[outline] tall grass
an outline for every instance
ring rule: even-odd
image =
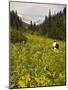
[[[54,39],[49,38],[42,36],[32,35],[29,33],[25,33],[24,31],[23,35],[28,38],[28,41],[27,42],[23,44],[24,43],[14,43],[16,44],[10,43],[10,88],[18,88],[31,87],[48,86],[61,85],[65,85],[66,82],[65,77],[65,42],[59,41],[58,40],[59,46],[58,52],[54,52],[53,47],[52,49],[52,44],[54,40]]]

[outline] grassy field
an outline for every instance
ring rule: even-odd
[[[14,44],[10,43],[10,88],[17,88],[32,87],[47,86],[64,85],[65,85],[66,81],[65,80],[65,42],[59,40],[58,42],[59,44],[59,48],[58,52],[55,52],[52,47],[52,45],[53,41],[55,40],[47,37],[42,36],[38,36],[34,34],[33,35],[29,33],[28,34],[27,32],[23,34],[28,38],[27,42],[23,44],[24,43],[16,43]]]

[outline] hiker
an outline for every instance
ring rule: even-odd
[[[59,44],[55,41],[54,40],[53,47],[54,49],[58,49],[59,48]]]

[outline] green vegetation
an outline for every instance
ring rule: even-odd
[[[10,11],[10,26],[12,27],[16,27],[14,28],[19,29],[23,28],[23,26],[21,18],[20,19],[18,15],[17,14],[17,10],[16,12],[12,11],[11,13]]]
[[[17,14],[17,10],[16,12],[12,11],[10,13],[10,26],[15,28],[18,29],[26,29],[28,32],[28,29],[34,33],[47,36],[55,39],[66,40],[66,8],[64,8],[63,11],[58,12],[57,14],[51,15],[51,10],[49,10],[49,16],[45,16],[45,19],[42,24],[38,25],[34,24],[36,23],[32,24],[32,20],[30,25],[25,23],[25,21],[24,23],[18,15]]]
[[[11,43],[10,46],[10,88],[14,88],[31,87],[44,86],[61,85],[65,85],[65,42],[60,41],[60,40],[58,41],[60,46],[59,51],[58,49],[58,53],[53,51],[52,46],[52,44],[54,40],[55,39],[53,39],[46,37],[42,36],[38,36],[34,34],[32,36],[32,34],[27,32],[23,32],[23,35],[27,37],[28,39],[28,40],[25,44],[21,43],[14,43],[16,44]]]
[[[62,12],[61,10],[59,13],[52,15],[51,14],[51,10],[49,10],[49,16],[45,16],[45,19],[42,24],[38,25],[34,24],[35,25],[32,25],[32,21],[30,26],[29,29],[32,29],[30,30],[36,33],[38,33],[44,35],[45,35],[51,38],[63,40],[66,40],[66,8],[64,8]]]
[[[10,32],[10,41],[13,43],[17,43],[26,42],[27,40],[27,39],[23,34],[21,29],[20,31],[13,28],[12,28]]]
[[[12,11],[11,13],[10,11],[10,83],[10,88],[18,88],[33,87],[48,86],[65,85],[66,83],[66,74],[65,76],[66,68],[66,63],[65,57],[66,59],[65,50],[65,43],[66,45],[65,37],[66,33],[65,22],[65,17],[66,9],[64,8],[63,12],[58,13],[55,15],[51,16],[51,11],[49,11],[49,16],[47,17],[45,17],[45,19],[43,23],[39,25],[34,24],[33,26],[32,24],[32,20],[30,25],[25,24],[27,23],[22,22],[22,20],[18,17],[17,12]],[[54,40],[57,40],[59,44],[59,49],[56,51],[55,52],[52,46]]]

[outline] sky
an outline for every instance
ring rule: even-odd
[[[65,6],[65,5],[51,4],[46,4],[36,3],[32,3],[18,2],[10,2],[10,11],[14,10],[15,12],[17,10],[18,15],[23,18],[21,19],[23,20],[27,23],[30,23],[31,20],[32,22],[38,24],[42,23],[46,15],[47,16],[48,16],[49,10],[50,8],[51,12],[52,15],[58,13],[56,12],[62,11]]]

